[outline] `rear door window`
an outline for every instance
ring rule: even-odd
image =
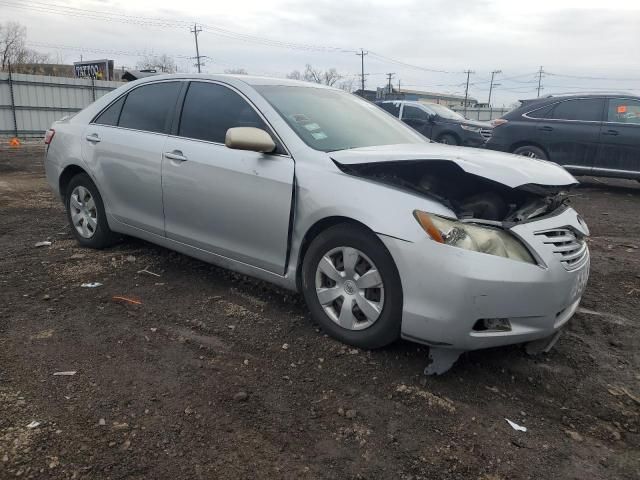
[[[550,117],[557,120],[597,121],[602,121],[602,116],[604,104],[604,100],[600,98],[591,98],[587,99],[574,99],[561,102],[556,105]]]
[[[113,126],[117,126],[122,108],[125,98],[124,96],[112,104],[97,117],[93,123],[101,125]]]
[[[160,133],[168,133],[171,119],[175,110],[180,86],[180,82],[162,82],[141,86],[128,93],[121,112],[118,125],[121,127]]]
[[[250,104],[237,93],[227,87],[217,84],[205,82],[192,82],[187,92],[182,110],[179,128],[179,136],[219,143],[224,143],[227,130],[236,127],[254,127],[269,131],[266,125]]]
[[[608,108],[606,121],[608,122],[632,124],[640,125],[640,100],[624,99],[620,99],[610,99],[608,103]]]

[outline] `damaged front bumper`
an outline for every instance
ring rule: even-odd
[[[588,279],[589,269],[589,252],[583,237],[588,235],[588,228],[573,209],[567,208],[554,215],[515,225],[509,230],[529,248],[538,264],[531,264],[436,243],[425,236],[424,240],[415,243],[381,235],[398,268],[402,282],[404,301],[401,333],[404,338],[431,346],[465,351],[527,342],[551,336],[565,325],[577,308]]]

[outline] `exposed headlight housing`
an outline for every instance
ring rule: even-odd
[[[481,129],[480,127],[473,126],[461,124],[462,125],[460,125],[462,129],[476,133],[480,133]]]
[[[535,264],[536,262],[527,249],[518,239],[511,234],[499,228],[461,222],[444,218],[418,210],[414,210],[414,217],[432,240],[440,243],[481,253],[489,254],[527,263]]]

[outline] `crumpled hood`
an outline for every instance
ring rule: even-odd
[[[463,147],[456,147],[434,143],[408,144],[377,146],[330,152],[327,154],[336,162],[343,165],[351,165],[386,162],[419,161],[449,161],[456,164],[466,172],[475,175],[500,183],[509,187],[514,188],[529,184],[548,186],[566,186],[579,183],[571,174],[557,164],[547,161],[493,151]]]

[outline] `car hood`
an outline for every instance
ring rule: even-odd
[[[500,183],[509,187],[514,188],[529,184],[547,186],[566,186],[579,183],[576,179],[563,168],[552,162],[515,155],[486,150],[461,147],[456,147],[434,143],[409,144],[368,147],[330,152],[329,156],[336,162],[343,165],[352,165],[391,162],[422,161],[449,161],[455,164],[468,173]]]
[[[486,122],[477,121],[473,120],[468,120],[468,119],[463,121],[459,121],[460,124],[476,127],[490,129],[494,128],[493,127],[490,123]]]

